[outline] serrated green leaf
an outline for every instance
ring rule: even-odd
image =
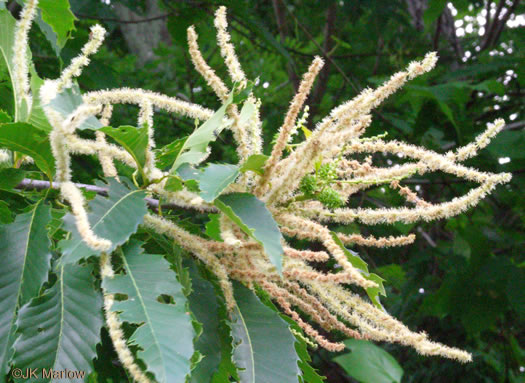
[[[353,251],[346,248],[335,232],[331,232],[332,237],[336,244],[341,248],[352,265],[361,272],[361,273],[365,278],[374,282],[379,286],[375,287],[366,288],[365,290],[370,299],[375,306],[380,309],[384,310],[384,309],[380,302],[379,298],[379,294],[386,296],[386,292],[382,282],[386,281],[377,274],[369,273],[367,263],[362,260],[357,253]]]
[[[220,214],[209,214],[208,216],[210,220],[206,223],[205,228],[205,233],[211,238],[216,241],[222,242],[223,241],[220,235]]]
[[[137,128],[132,126],[121,126],[117,128],[105,127],[98,129],[112,138],[128,152],[132,156],[136,163],[139,171],[143,178],[145,180],[144,168],[146,161],[146,151],[148,144],[148,128],[146,125]]]
[[[8,113],[3,110],[0,110],[0,123],[5,123],[12,122],[12,118],[11,117]]]
[[[51,132],[52,128],[46,116],[40,103],[40,97],[33,97],[32,102],[31,109],[29,117],[28,122],[37,128],[42,130],[47,133]],[[38,75],[33,65],[31,65],[30,69],[31,79],[30,83],[31,91],[33,95],[40,95],[40,88],[44,82]]]
[[[295,347],[297,354],[300,359],[298,363],[302,373],[299,380],[300,383],[323,383],[324,378],[319,375],[314,368],[310,365],[311,359],[310,354],[309,356],[307,345],[303,337],[294,334],[296,342]],[[281,313],[271,300],[271,298],[263,289],[258,289],[257,292],[261,302],[275,312],[287,323],[291,329],[304,336],[303,331],[297,323],[289,317]]]
[[[188,299],[190,309],[196,318],[202,325],[202,332],[195,343],[195,349],[199,351],[203,358],[191,372],[190,382],[197,383],[206,382],[210,382],[218,369],[221,359],[220,321],[219,314],[219,304],[217,300],[217,295],[212,284],[201,276],[197,267],[194,261],[190,260],[187,262],[191,278],[192,292]]]
[[[112,242],[112,247],[108,252],[112,251],[118,246],[124,244],[137,229],[147,211],[146,203],[144,199],[146,195],[144,191],[134,188],[129,182],[127,185],[109,177],[108,185],[101,183],[97,185],[108,188],[108,198],[98,195],[88,203],[90,211],[88,219],[95,234]],[[82,239],[76,227],[74,215],[69,213],[64,216],[64,230],[71,232],[71,238],[63,240],[58,244],[62,252],[61,262],[65,264],[75,262],[93,255],[99,255],[100,251],[89,248]]]
[[[55,162],[47,134],[43,131],[30,124],[18,122],[19,123],[8,123],[0,124],[0,147],[4,147],[11,150],[25,154],[33,158],[36,164],[46,175],[51,180],[55,170]]]
[[[3,224],[7,224],[13,222],[11,211],[8,204],[5,202],[0,200],[0,223]]]
[[[190,373],[191,358],[194,352],[193,342],[194,334],[191,317],[187,312],[187,302],[181,287],[167,261],[160,255],[143,254],[139,242],[133,240],[122,248],[122,262],[126,274],[118,274],[113,278],[103,280],[103,286],[109,293],[118,294],[124,294],[128,298],[114,303],[112,310],[119,313],[120,320],[130,323],[140,325],[130,338],[130,344],[135,344],[141,348],[136,355],[146,364],[147,370],[155,375],[156,382],[184,382],[185,378]],[[159,298],[162,294],[174,298],[174,304],[159,303]]]
[[[264,166],[269,156],[268,156],[261,154],[255,154],[248,157],[248,158],[243,164],[240,168],[240,172],[252,171],[260,175],[263,175],[264,171]]]
[[[333,359],[351,376],[362,383],[400,383],[403,375],[403,370],[394,358],[387,352],[370,342],[365,340],[349,339],[344,342],[351,353],[339,356]]]
[[[210,163],[203,169],[197,169],[188,164],[183,164],[177,171],[177,173],[187,186],[188,182],[193,180],[197,182],[200,195],[206,202],[211,202],[221,194],[230,184],[234,182],[240,173],[238,166],[230,164],[220,164]]]
[[[18,215],[12,224],[0,226],[0,271],[0,305],[2,309],[0,315],[0,381],[4,381],[5,376],[9,370],[8,363],[12,355],[12,347],[14,340],[15,322],[18,308],[25,304],[32,298],[37,296],[43,283],[47,280],[51,256],[50,250],[51,243],[47,236],[46,225],[51,221],[50,207],[39,201],[29,212]]]
[[[15,188],[24,178],[26,173],[23,169],[9,168],[0,169],[0,189],[5,190],[11,190]]]
[[[216,164],[210,163],[199,176],[199,188],[201,191],[200,196],[207,202],[211,202],[221,194],[226,188],[228,186],[235,181],[239,174],[239,169],[237,166],[229,164]]]
[[[277,224],[263,202],[250,193],[230,193],[232,194],[223,195],[216,199],[214,203],[217,207],[240,227],[244,232],[257,241],[263,246],[265,252],[268,256],[270,261],[276,268],[280,275],[282,272],[282,255],[284,251],[281,244],[282,236]]]
[[[79,106],[83,104],[83,101],[80,90],[76,83],[72,87],[65,89],[54,98],[49,104],[49,106],[61,114],[63,118],[65,118],[75,111]],[[89,116],[77,129],[82,130],[88,129],[95,130],[102,128],[102,124],[93,116]]]
[[[183,137],[185,138],[178,139],[167,145],[155,151],[156,155],[156,164],[160,169],[164,169],[172,165],[175,161],[183,146],[185,141],[186,141],[187,137]]]
[[[74,29],[74,22],[76,19],[73,13],[71,12],[69,2],[68,0],[39,0],[38,5],[42,12],[42,18],[52,29],[56,33],[57,44],[61,49],[65,44],[71,33]]]
[[[300,360],[295,349],[295,338],[290,331],[288,326],[278,313],[265,306],[253,292],[237,282],[233,284],[236,302],[236,306],[232,315],[232,335],[234,344],[233,357],[239,371],[239,375],[241,383],[268,383],[297,382],[301,373],[298,364]]]
[[[238,86],[234,86],[232,103],[236,104],[245,103],[243,104],[243,109],[248,103],[253,105],[255,107],[252,102],[243,103],[246,102],[245,101],[252,92],[253,86],[254,88],[254,84],[252,81],[248,81],[245,87],[239,90]],[[247,113],[246,111],[243,118],[247,118],[249,115],[249,111],[250,107],[248,105],[247,109]]]
[[[227,107],[233,102],[233,95],[231,95],[220,108],[205,122],[198,128],[186,139],[177,155],[174,163],[170,171],[173,175],[181,165],[185,163],[192,164],[198,164],[207,154],[207,149],[210,142],[215,141],[219,133],[225,128],[224,119]]]
[[[23,370],[27,368],[50,369],[61,371],[67,369],[71,371],[83,371],[86,376],[92,371],[93,359],[96,354],[95,349],[100,337],[100,331],[103,324],[102,313],[102,299],[100,295],[93,287],[92,268],[76,265],[66,265],[60,267],[56,283],[41,296],[33,299],[20,309],[16,332],[20,334],[15,343],[14,366]],[[44,379],[41,375],[37,382],[48,382],[52,379]],[[17,382],[28,381],[23,379],[16,379]]]

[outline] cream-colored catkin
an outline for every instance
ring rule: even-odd
[[[410,234],[406,236],[398,236],[380,237],[368,236],[366,237],[359,234],[346,235],[338,232],[338,236],[344,244],[356,244],[362,246],[377,247],[381,248],[388,247],[394,247],[405,246],[411,244],[415,241],[415,234]]]
[[[99,151],[98,154],[102,169],[105,177],[117,177],[117,171],[115,166],[113,162],[113,157],[106,154],[102,151]],[[113,107],[111,104],[107,104],[103,107],[100,118],[100,122],[102,126],[110,126],[110,120],[112,115]],[[104,133],[100,131],[96,131],[95,134],[97,143],[103,146],[107,145]]]
[[[79,189],[71,182],[63,182],[60,186],[61,195],[70,203],[75,220],[76,227],[81,237],[90,248],[99,251],[106,251],[110,249],[112,245],[111,241],[98,237],[93,231],[88,220],[87,213],[84,207],[85,201]]]
[[[390,185],[392,189],[397,189],[400,195],[404,197],[407,201],[414,204],[418,207],[430,207],[431,205],[430,203],[426,201],[421,198],[414,192],[408,187],[404,186],[401,186],[397,180],[393,180]]]
[[[63,70],[59,79],[56,80],[56,93],[61,93],[63,89],[71,87],[73,85],[72,80],[75,78],[80,76],[84,67],[88,66],[90,62],[89,57],[97,52],[103,42],[106,31],[103,27],[97,24],[91,27],[88,42],[83,47],[80,54],[71,61],[70,65]]]
[[[155,153],[153,152],[154,146],[155,148],[154,135],[153,106],[150,100],[144,100],[144,102],[140,105],[140,109],[138,119],[138,126],[141,127],[146,126],[147,130],[148,142],[146,147],[145,160],[144,170],[148,178],[154,178],[151,175],[155,168]]]
[[[365,224],[372,225],[385,223],[392,224],[396,222],[413,223],[419,221],[432,221],[457,215],[474,206],[495,188],[497,182],[487,182],[476,188],[471,190],[465,195],[458,198],[456,197],[450,201],[438,204],[432,204],[429,206],[410,208],[382,208],[378,209],[362,208],[353,209],[347,208],[338,209],[331,211],[325,209],[311,210],[304,209],[302,213],[311,218],[315,218],[325,222],[329,221],[348,224],[349,222],[359,221]],[[508,182],[511,176],[500,181],[501,182]]]
[[[457,161],[463,161],[476,155],[478,151],[482,149],[488,145],[493,137],[497,135],[501,131],[505,125],[505,121],[502,119],[498,119],[493,123],[489,123],[486,130],[480,135],[476,137],[475,141],[465,146],[458,149],[455,153],[451,152],[447,153],[447,158]]]
[[[288,142],[295,125],[299,113],[303,106],[317,76],[324,64],[323,60],[319,57],[315,57],[307,71],[304,75],[296,94],[285,117],[284,122],[279,131],[278,137],[274,145],[270,156],[265,165],[263,177],[260,178],[258,187],[255,189],[255,193],[259,195],[273,175],[274,167],[281,158],[284,149]]]
[[[180,100],[176,98],[141,89],[123,88],[116,89],[90,92],[83,95],[84,102],[90,104],[130,104],[141,105],[146,99],[155,107],[171,112],[179,114],[193,119],[197,119],[203,121],[208,119],[213,115],[213,111],[199,105]]]
[[[372,109],[377,107],[388,97],[404,85],[406,81],[427,72],[433,68],[437,60],[437,55],[433,52],[427,54],[421,62],[412,62],[408,67],[406,71],[395,74],[384,84],[375,90],[366,89],[359,95],[353,99],[333,109],[317,126],[305,143],[295,150],[285,161],[288,167],[292,168],[294,164],[300,161],[308,163],[313,162],[319,150],[314,150],[313,147],[328,143],[332,143],[340,144],[340,141],[334,140],[333,136],[341,126],[343,127],[355,118],[362,117],[369,114]]]
[[[429,341],[425,334],[419,334],[412,332],[404,325],[385,312],[378,309],[371,304],[364,301],[356,295],[345,290],[338,286],[327,285],[326,283],[314,281],[307,286],[326,303],[333,312],[358,327],[372,340],[394,342],[413,347],[417,351],[423,355],[437,355],[457,360],[461,362],[468,362],[472,360],[472,355],[464,351],[437,343]]]
[[[226,215],[222,214],[219,219],[220,227],[220,235],[224,242],[229,245],[234,247],[239,247],[241,244],[241,242],[234,233],[233,223]]]
[[[226,17],[226,7],[220,6],[216,12],[214,22],[217,32],[218,45],[222,56],[228,69],[229,74],[234,83],[238,83],[241,88],[246,87],[246,77],[236,56],[234,48],[230,41],[231,39],[230,35],[227,30],[228,25]]]
[[[116,312],[112,311],[112,308],[115,298],[113,294],[108,293],[104,290],[103,299],[104,297],[104,310],[107,329],[118,357],[124,367],[130,374],[134,381],[138,383],[152,383],[152,382],[137,364],[132,353],[127,344],[122,328],[122,324],[120,321]],[[100,259],[100,272],[102,280],[108,278],[110,279],[114,277],[114,271],[112,267],[110,255],[106,253],[102,253]]]
[[[37,12],[38,0],[27,0],[24,4],[19,19],[16,23],[14,35],[13,48],[13,78],[14,90],[16,97],[17,105],[15,109],[17,112],[21,105],[22,100],[25,100],[27,105],[27,111],[31,110],[32,99],[30,94],[29,71],[28,62],[29,50],[28,37],[31,26]],[[15,116],[16,121],[21,116]]]
[[[216,74],[212,68],[208,65],[202,56],[198,44],[198,36],[195,31],[194,26],[190,26],[187,30],[187,36],[190,56],[195,68],[213,90],[219,99],[224,102],[228,98],[229,90],[220,78]]]

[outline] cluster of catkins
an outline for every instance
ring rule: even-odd
[[[355,285],[365,289],[378,287],[377,283],[367,278],[351,264],[340,243],[377,247],[403,246],[413,243],[415,236],[379,237],[339,234],[336,239],[324,223],[333,222],[344,224],[355,222],[371,225],[383,223],[429,221],[456,215],[475,205],[497,185],[510,181],[511,175],[486,173],[460,164],[466,159],[475,155],[505,126],[503,120],[494,121],[473,143],[444,154],[396,141],[385,141],[380,137],[366,139],[360,138],[371,122],[371,111],[408,81],[431,70],[437,61],[436,53],[428,53],[422,61],[412,62],[406,70],[395,74],[378,89],[365,89],[361,94],[333,109],[300,144],[289,144],[305,118],[297,121],[316,77],[323,66],[323,59],[316,57],[307,70],[285,116],[262,175],[249,172],[240,177],[224,191],[250,191],[266,204],[285,237],[302,239],[323,244],[324,251],[297,250],[283,242],[283,273],[279,275],[259,243],[251,239],[233,222],[222,214],[220,220],[222,243],[191,234],[173,222],[153,213],[145,215],[143,225],[169,237],[208,266],[217,276],[229,308],[234,306],[231,280],[237,280],[248,286],[256,285],[265,290],[287,315],[296,321],[310,340],[329,350],[340,351],[345,346],[325,338],[316,328],[328,331],[336,330],[350,337],[398,343],[412,347],[423,355],[438,355],[464,362],[472,360],[470,353],[430,341],[426,334],[413,332],[386,312],[348,289],[346,285]],[[69,87],[101,45],[106,31],[97,25],[91,28],[90,38],[80,53],[56,80],[46,80],[38,96],[53,129],[50,138],[56,163],[56,180],[60,185],[61,195],[71,206],[79,233],[89,246],[100,251],[110,249],[111,242],[94,234],[88,221],[83,196],[71,178],[70,156],[76,154],[97,155],[106,176],[117,177],[114,160],[136,168],[134,160],[124,149],[106,142],[103,132],[97,132],[95,141],[81,138],[74,132],[89,117],[98,116],[103,126],[110,125],[113,104],[134,104],[139,107],[138,126],[148,125],[149,133],[145,174],[151,182],[146,191],[166,202],[185,208],[217,213],[216,208],[189,190],[171,192],[166,190],[166,173],[155,167],[153,110],[163,110],[201,121],[209,120],[213,111],[198,105],[145,90],[124,88],[91,92],[83,95],[83,104],[65,117],[47,105],[62,91]],[[415,173],[422,175],[433,171],[442,171],[480,184],[466,195],[443,203],[431,204],[398,181]],[[260,111],[260,101],[251,93],[246,102],[253,103],[255,111],[249,118],[242,118],[236,104],[227,108],[228,128],[232,130],[240,163],[262,150]],[[30,100],[26,58],[27,35],[36,10],[37,0],[28,0],[17,25],[15,52],[18,100]],[[380,184],[388,184],[414,206],[410,207],[372,209],[343,207],[352,194]],[[247,86],[247,80],[236,56],[227,31],[226,8],[220,7],[215,16],[218,45],[232,81],[240,89]],[[105,294],[105,305],[108,327],[121,361],[137,382],[149,380],[135,363],[124,339],[118,318],[112,310],[113,295]],[[191,26],[187,32],[190,56],[196,69],[222,102],[233,92],[205,61],[199,49],[196,31]],[[414,161],[387,168],[375,167],[370,160],[360,161],[351,158],[357,154],[373,154],[378,152],[398,155]],[[113,278],[110,254],[102,253],[101,274],[103,278]],[[311,262],[325,262],[334,257],[338,267],[330,273],[319,272]],[[303,319],[297,310],[309,317],[309,322]]]

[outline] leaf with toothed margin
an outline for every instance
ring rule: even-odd
[[[278,273],[282,275],[282,255],[284,251],[282,247],[282,235],[277,224],[263,202],[250,193],[233,193],[219,196],[213,204],[218,208],[240,227],[246,234],[253,238],[263,246],[265,252],[268,256],[270,261],[276,268]]]
[[[239,370],[240,381],[244,383],[293,382],[298,382],[301,375],[301,371],[298,364],[300,360],[295,349],[295,338],[284,320],[274,311],[262,303],[253,292],[239,283],[235,281],[234,290],[236,305],[232,316],[233,358]]]
[[[332,237],[336,244],[341,248],[352,265],[362,274],[365,279],[375,282],[379,286],[375,287],[370,287],[365,289],[370,299],[375,306],[380,309],[384,310],[379,298],[379,294],[386,296],[386,292],[383,283],[385,280],[378,275],[373,273],[369,273],[367,263],[361,259],[357,253],[353,251],[346,248],[343,243],[340,239],[335,232],[331,232]]]
[[[290,327],[295,333],[294,334],[296,342],[295,345],[295,349],[299,358],[298,365],[300,368],[302,373],[299,380],[299,383],[323,383],[324,377],[319,376],[316,370],[310,365],[311,359],[305,339],[307,339],[299,325],[289,317],[280,312],[278,308],[273,303],[269,294],[260,288],[257,288],[257,295],[263,304],[264,304],[279,315]]]
[[[12,354],[12,346],[15,339],[15,323],[18,309],[32,298],[37,296],[43,283],[47,281],[51,255],[50,249],[51,243],[47,234],[46,226],[51,220],[50,207],[41,200],[28,212],[18,215],[13,223],[0,226],[0,277],[0,305],[2,309],[0,315],[0,382],[9,371],[8,364]]]
[[[170,264],[160,255],[144,254],[139,241],[132,240],[122,248],[122,265],[125,272],[103,281],[103,287],[109,293],[127,297],[115,302],[112,307],[112,311],[117,312],[121,321],[139,325],[129,340],[131,344],[136,345],[141,348],[136,355],[147,365],[147,370],[155,375],[155,381],[161,383],[184,382],[186,377],[190,373],[191,359],[194,352],[193,339],[195,335],[191,317],[187,311],[187,301],[174,271],[170,269]],[[161,296],[170,297],[174,303],[163,303],[159,300]]]
[[[107,178],[108,184],[96,183],[99,186],[108,188],[108,198],[98,195],[88,203],[89,209],[88,220],[94,233],[100,237],[111,241],[112,245],[108,252],[114,251],[116,247],[125,243],[132,234],[136,232],[138,227],[147,211],[147,206],[145,201],[146,193],[136,188],[128,181],[121,176],[121,183],[112,178]],[[71,238],[60,241],[59,246],[62,252],[61,264],[73,263],[93,255],[99,255],[100,251],[91,249],[83,240],[78,231],[75,222],[75,218],[71,212],[63,217],[65,231],[71,231]]]
[[[14,344],[15,353],[13,359],[13,366],[23,370],[38,367],[39,373],[44,369],[58,371],[70,370],[83,372],[87,376],[93,369],[93,359],[96,354],[96,345],[100,339],[100,331],[103,325],[102,312],[102,298],[93,285],[92,268],[76,265],[65,265],[59,267],[55,284],[44,292],[41,296],[34,298],[20,309],[17,324],[17,331],[19,335]],[[41,376],[38,382],[49,382],[52,381]],[[21,379],[14,379],[18,382],[28,381]]]
[[[207,382],[211,382],[213,376],[218,370],[222,358],[221,351],[219,303],[218,297],[212,284],[206,280],[199,270],[195,262],[190,258],[184,258],[184,265],[188,267],[189,274],[191,278],[191,293],[188,298],[190,309],[195,317],[202,326],[202,332],[198,338],[194,341],[195,348],[204,357],[191,372],[190,382],[194,383]]]
[[[55,162],[47,133],[27,123],[17,122],[15,123],[0,123],[0,148],[6,148],[14,151],[19,152],[31,157],[40,170],[45,173],[50,180],[55,172]]]

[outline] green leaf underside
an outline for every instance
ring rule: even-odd
[[[75,111],[79,106],[83,104],[83,101],[80,90],[76,83],[72,87],[65,89],[54,98],[49,104],[49,106],[61,114],[63,118],[65,118]],[[96,117],[90,116],[77,128],[80,130],[88,129],[95,130],[102,128],[102,125]]]
[[[138,167],[139,172],[144,176],[144,168],[146,160],[146,151],[148,144],[148,128],[146,125],[138,128],[131,126],[121,126],[117,128],[108,127],[104,127],[99,130],[112,138],[128,152],[134,159]]]
[[[323,379],[310,364],[311,360],[305,340],[301,337],[295,336],[295,349],[299,358],[300,358],[298,364],[301,370],[302,374],[299,381],[301,383],[323,383]],[[257,288],[258,296],[262,303],[278,314],[290,327],[298,333],[304,336],[303,331],[296,322],[289,317],[281,313],[271,300],[271,297],[263,290]]]
[[[0,271],[0,305],[2,309],[0,315],[0,380],[6,375],[9,369],[8,363],[12,354],[12,347],[14,340],[15,323],[17,309],[28,302],[32,298],[37,296],[43,283],[47,280],[51,256],[49,249],[51,244],[47,236],[46,225],[51,221],[50,207],[40,201],[29,212],[18,215],[15,221],[8,225],[0,226]]]
[[[373,273],[369,273],[368,269],[368,265],[361,259],[357,253],[353,251],[346,248],[335,232],[331,232],[332,237],[337,244],[344,252],[351,264],[360,271],[365,278],[372,281],[377,283],[379,287],[371,287],[365,289],[370,299],[375,306],[380,309],[384,310],[379,298],[379,294],[386,296],[386,292],[382,282],[386,281],[378,275]]]
[[[95,348],[100,338],[100,331],[103,325],[102,312],[102,299],[99,293],[95,291],[92,281],[92,268],[75,265],[66,265],[60,267],[57,282],[41,296],[33,299],[20,310],[17,324],[19,336],[15,342],[14,366],[23,370],[27,368],[51,369],[58,371],[67,369],[71,371],[84,371],[87,376],[92,370],[92,361],[96,354]],[[40,377],[37,382],[48,382],[52,380]],[[19,379],[20,382],[28,380]]]
[[[263,175],[264,171],[264,166],[269,156],[268,156],[261,154],[256,154],[249,156],[247,159],[239,169],[241,172],[252,171],[260,175]]]
[[[193,344],[194,332],[190,316],[186,310],[187,301],[183,293],[182,288],[168,262],[160,255],[143,254],[139,242],[133,240],[121,249],[123,254],[122,261],[126,274],[118,274],[113,278],[103,280],[103,286],[109,293],[126,295],[127,299],[113,303],[112,311],[118,312],[121,320],[130,323],[140,325],[130,338],[130,343],[138,345],[141,349],[137,354],[139,358],[145,362],[148,371],[154,374],[156,381],[162,383],[183,382],[190,371],[191,360],[194,350]],[[159,303],[158,298],[162,295],[168,295],[174,298],[174,304]]]
[[[210,163],[199,175],[199,188],[201,191],[200,196],[207,202],[213,202],[229,185],[235,181],[239,174],[239,169],[236,165],[226,164],[217,164]]]
[[[33,158],[37,166],[46,174],[51,180],[55,170],[55,162],[47,134],[43,131],[27,123],[18,123],[8,123],[0,124],[0,147],[2,147],[25,154]]]
[[[300,360],[295,349],[295,338],[290,331],[288,326],[278,313],[265,306],[253,292],[237,282],[234,285],[234,292],[237,304],[232,315],[232,321],[231,326],[234,345],[233,356],[234,361],[239,369],[239,375],[241,383],[272,383],[297,382],[301,374],[298,364]]]
[[[204,358],[200,361],[192,372],[190,382],[194,383],[211,382],[212,378],[217,371],[221,360],[221,349],[219,307],[215,290],[212,284],[206,280],[200,275],[194,261],[189,262],[189,271],[191,278],[192,293],[189,297],[189,307],[196,318],[202,325],[202,333],[195,342],[195,349],[201,353]]]
[[[233,95],[231,95],[220,108],[205,122],[190,135],[184,142],[181,149],[177,154],[175,161],[170,171],[171,174],[175,174],[176,170],[184,163],[195,164],[199,163],[207,154],[207,148],[210,142],[215,141],[218,135],[225,126],[223,119],[224,119],[227,107],[233,102]]]
[[[276,268],[280,275],[282,272],[282,255],[284,251],[281,243],[282,237],[277,224],[263,202],[258,199],[253,195],[248,193],[230,193],[232,194],[223,195],[215,200],[215,205],[232,220],[247,234],[263,245],[265,251],[268,256],[270,261]]]
[[[64,46],[71,32],[75,29],[74,27],[75,15],[71,12],[69,2],[68,0],[39,0],[38,6],[42,12],[42,18],[52,29],[56,35],[57,45],[61,48]]]
[[[371,382],[376,383],[400,383],[403,375],[403,370],[393,356],[379,347],[369,341],[353,339],[349,339],[344,342],[351,353],[335,357],[334,361],[340,365],[349,375],[360,382],[367,383]]]
[[[138,227],[147,211],[146,203],[144,199],[146,195],[144,191],[136,189],[130,189],[123,184],[112,178],[108,178],[108,185],[99,182],[99,186],[108,187],[108,198],[98,195],[88,203],[91,212],[87,215],[92,229],[98,236],[112,241],[112,246],[109,252],[113,251],[116,247],[126,242],[131,234],[135,233]],[[93,255],[99,255],[100,251],[93,250],[83,241],[76,227],[74,215],[69,213],[64,216],[64,229],[71,232],[71,238],[60,241],[59,245],[63,255],[61,259],[62,264],[73,263]]]

